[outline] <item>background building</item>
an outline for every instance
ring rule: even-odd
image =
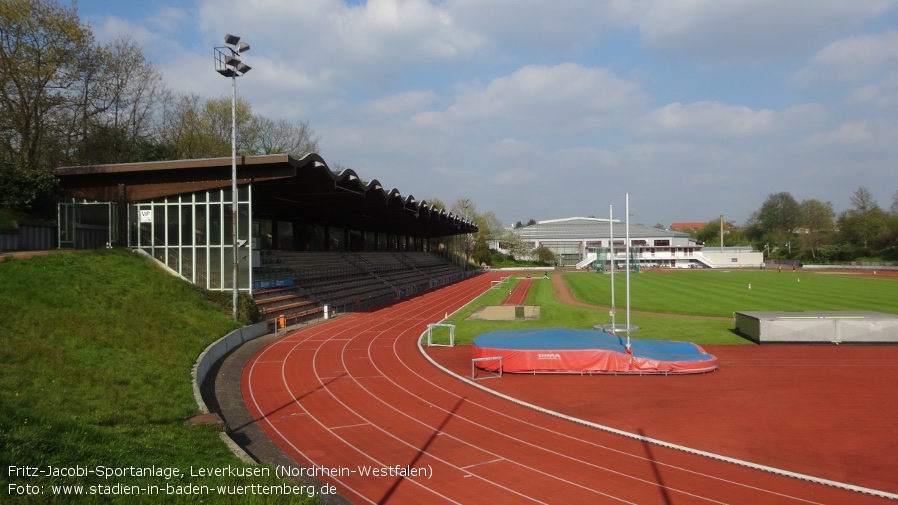
[[[625,244],[628,233],[627,225],[619,221],[599,218],[574,217],[543,221],[514,230],[533,248],[544,246],[554,252],[559,267],[592,268],[606,269],[611,267],[612,253],[616,268],[622,268],[629,251],[631,265],[635,265],[639,268],[713,268],[758,267],[763,260],[762,254],[745,247],[720,249],[713,251],[704,251],[704,247],[686,233],[631,224],[629,228],[629,244]]]

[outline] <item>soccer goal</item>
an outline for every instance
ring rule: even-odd
[[[435,346],[439,346],[454,347],[454,337],[455,325],[439,323],[428,324],[427,337],[427,343],[428,347]]]
[[[494,357],[489,357],[473,358],[471,368],[471,380],[480,380],[496,378],[501,378],[503,373],[502,356],[496,356]],[[483,368],[477,366],[478,363],[485,363]]]

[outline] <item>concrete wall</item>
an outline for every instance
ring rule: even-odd
[[[263,321],[253,325],[244,327],[228,334],[208,346],[198,358],[193,368],[192,372],[194,395],[198,405],[203,413],[209,413],[209,409],[202,398],[201,387],[207,376],[210,369],[230,352],[246,342],[267,334],[268,330],[268,321]]]
[[[723,251],[715,250],[713,248],[704,248],[701,255],[717,269],[738,268],[759,268],[761,263],[764,261],[762,252],[743,252]]]

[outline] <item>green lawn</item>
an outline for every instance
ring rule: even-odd
[[[216,427],[186,425],[187,419],[199,413],[192,392],[190,369],[205,346],[236,328],[227,308],[214,305],[195,287],[164,272],[147,259],[125,250],[101,250],[0,261],[0,416],[0,493],[18,503],[215,503],[297,503],[292,499],[249,495],[153,496],[114,495],[73,497],[53,494],[52,485],[83,485],[86,493],[91,485],[157,486],[284,484],[276,478],[240,477],[205,477],[189,478],[128,477],[101,479],[94,474],[73,477],[61,476],[26,477],[9,471],[9,466],[76,469],[151,467],[171,469],[247,467],[224,447]],[[34,486],[39,495],[14,496],[25,488],[10,488],[9,484]]]
[[[692,341],[700,345],[736,344],[747,346],[750,342],[734,334],[732,318],[723,321],[671,316],[675,315],[731,317],[735,311],[868,310],[898,314],[898,283],[895,279],[826,274],[807,271],[759,271],[755,270],[701,271],[635,273],[630,275],[631,325],[640,327],[638,331],[631,332],[632,338]],[[535,279],[526,304],[540,306],[540,319],[536,321],[469,321],[465,319],[482,305],[499,305],[518,280],[513,278],[508,289],[491,290],[452,316],[448,322],[456,325],[456,341],[462,344],[471,342],[477,335],[495,330],[533,328],[565,328],[586,329],[612,322],[607,308],[610,304],[611,275],[573,272],[551,274],[562,275],[578,300],[604,308],[581,308],[562,304],[555,299],[551,282]],[[620,327],[626,323],[626,279],[624,274],[615,274],[616,324]],[[656,315],[640,314],[635,311],[660,313]]]
[[[866,310],[890,313],[898,312],[898,284],[894,277],[873,278],[865,276],[826,273],[804,270],[778,272],[774,270],[698,270],[694,271],[663,272],[653,271],[630,274],[631,309],[666,313],[731,317],[733,312],[740,311]],[[593,304],[609,306],[611,275],[572,273],[563,276],[578,300]],[[620,311],[625,305],[626,275],[617,273],[614,277],[616,306]]]

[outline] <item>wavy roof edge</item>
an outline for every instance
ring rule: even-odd
[[[328,177],[335,183],[355,184],[362,193],[378,193],[387,200],[395,198],[400,200],[404,206],[412,205],[419,209],[445,216],[447,220],[474,226],[474,222],[468,221],[444,208],[439,209],[425,200],[418,201],[412,194],[405,196],[395,187],[388,190],[375,178],[364,184],[362,178],[355,170],[348,168],[337,173],[329,167],[323,157],[316,153],[309,153],[299,158],[286,154],[243,156],[237,158],[238,168],[283,163],[288,164],[298,169],[312,169],[317,175]],[[232,157],[189,159],[113,164],[60,167],[55,169],[56,174],[63,177],[68,176],[123,173],[149,171],[180,170],[195,168],[214,168],[232,165]]]

